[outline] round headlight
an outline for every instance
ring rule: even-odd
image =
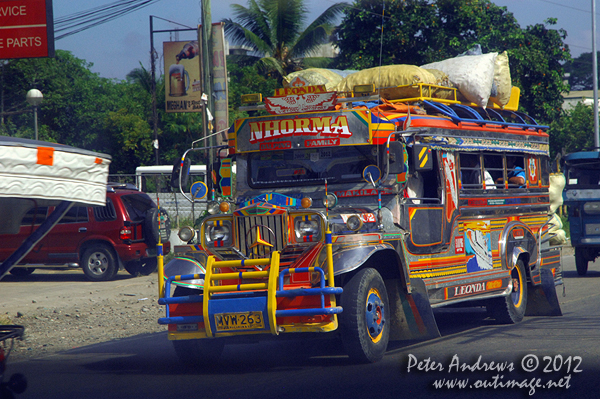
[[[362,219],[357,215],[351,215],[347,220],[346,224],[348,228],[349,229],[353,231],[357,231],[362,227],[363,223]]]
[[[228,225],[220,225],[218,226],[214,226],[210,227],[209,232],[209,237],[211,241],[228,241],[228,240],[230,236],[230,229]]]
[[[328,209],[330,209],[334,208],[337,204],[338,199],[336,195],[332,193],[328,193],[327,196],[322,199],[323,206]]]
[[[213,215],[218,214],[220,209],[219,204],[217,201],[210,201],[207,205],[207,210],[209,214]]]
[[[192,240],[193,239],[195,235],[195,231],[192,227],[188,226],[185,226],[180,229],[178,233],[178,237],[184,242],[188,242]]]

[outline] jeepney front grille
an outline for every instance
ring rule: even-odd
[[[236,232],[235,245],[243,255],[249,258],[258,258],[269,257],[273,251],[281,251],[286,245],[288,240],[287,235],[287,213],[277,215],[243,216],[236,216],[234,221]],[[273,245],[272,247],[264,244],[263,242]]]

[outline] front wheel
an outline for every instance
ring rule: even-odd
[[[370,363],[378,361],[383,358],[389,341],[389,327],[387,317],[389,317],[389,302],[387,292],[381,275],[374,268],[367,268],[358,272],[343,288],[343,293],[341,299],[341,304],[344,310],[340,316],[340,327],[343,345],[350,358],[361,363]]]
[[[587,253],[588,251],[584,248],[580,247],[576,247],[575,249],[575,253],[576,269],[579,276],[585,276],[587,272],[588,268],[589,258],[588,260]]]
[[[176,340],[172,341],[174,349],[180,361],[188,366],[196,367],[200,367],[204,365],[208,367],[213,366],[219,359],[224,349],[224,344],[222,340],[216,339],[192,339],[188,340]],[[203,292],[185,287],[177,286],[173,294],[174,297],[193,295],[199,295]]]
[[[507,296],[503,298],[496,298],[491,300],[487,307],[492,316],[500,323],[505,324],[512,324],[520,322],[524,317],[527,305],[527,282],[524,263],[520,258],[511,272],[511,276],[513,285],[511,293]]]
[[[81,260],[81,266],[87,278],[93,281],[106,281],[114,278],[118,271],[118,267],[116,259],[111,249],[107,246],[103,244],[98,244],[85,250]]]

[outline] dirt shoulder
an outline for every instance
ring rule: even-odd
[[[164,316],[164,307],[157,304],[158,294],[158,282],[156,273],[149,276],[133,277],[124,271],[119,272],[115,280],[106,282],[89,282],[79,269],[69,270],[48,270],[38,269],[31,276],[19,278],[8,274],[0,283],[0,322],[23,325],[25,329],[25,338],[21,341],[16,341],[10,360],[24,359],[42,356],[69,349],[145,333],[165,331],[167,327],[157,324],[157,318]]]

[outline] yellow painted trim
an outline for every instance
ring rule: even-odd
[[[271,259],[271,264],[269,272],[267,300],[267,310],[269,318],[269,322],[270,330],[273,335],[278,335],[278,331],[276,319],[277,302],[276,300],[277,282],[279,273],[280,259],[280,255],[278,251],[273,251]]]
[[[210,256],[207,261],[206,269],[205,274],[204,289],[203,308],[203,313],[205,329],[207,337],[213,337],[214,335],[211,330],[209,313],[208,310],[208,306],[211,294],[212,282],[211,278],[212,276],[212,270],[214,266],[215,258],[214,256]]]

